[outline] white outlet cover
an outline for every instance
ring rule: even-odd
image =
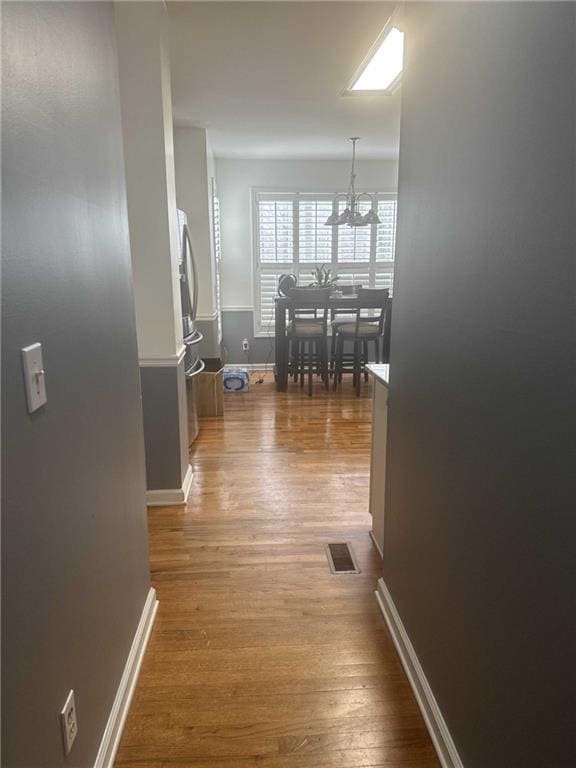
[[[47,401],[45,378],[45,373],[43,363],[42,347],[40,343],[36,343],[22,349],[21,352],[28,407],[28,412],[32,413],[44,405]]]
[[[63,708],[60,714],[63,739],[65,754],[69,755],[77,735],[78,729],[75,702],[74,695],[74,691],[70,690]]]

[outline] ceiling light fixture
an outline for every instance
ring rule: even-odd
[[[337,209],[326,219],[325,226],[343,225],[346,224],[351,227],[358,227],[381,223],[376,210],[372,206],[366,214],[362,214],[359,209],[359,202],[360,198],[366,196],[372,201],[372,197],[368,192],[356,193],[355,188],[355,181],[356,177],[355,168],[356,144],[360,137],[352,137],[349,139],[352,143],[352,163],[348,193],[336,195],[335,201],[341,198],[346,198],[346,207],[340,214]]]
[[[348,90],[353,92],[366,91],[377,91],[392,90],[397,85],[403,69],[404,45],[404,33],[394,25],[383,32],[383,39],[377,41],[360,68],[359,73]]]

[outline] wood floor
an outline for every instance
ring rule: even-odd
[[[323,393],[318,387],[312,399],[291,384],[289,394],[276,393],[269,373],[265,384],[253,384],[250,393],[226,395],[226,419],[204,420],[192,455],[194,485],[187,508],[156,508],[149,511],[152,581],[158,592],[160,607],[116,762],[117,768],[357,768],[365,766],[396,768],[438,768],[438,761],[373,595],[380,563],[369,537],[368,494],[371,401],[368,388],[358,400],[346,382],[343,394]],[[324,542],[351,541],[362,571],[361,575],[331,575],[324,551]]]

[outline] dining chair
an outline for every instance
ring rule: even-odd
[[[327,348],[328,304],[332,288],[295,288],[290,293],[291,303],[289,309],[289,323],[287,329],[287,334],[290,345],[290,371],[296,380],[300,379],[300,385],[304,386],[304,376],[307,369],[308,376],[308,395],[312,395],[314,371],[318,369],[322,378],[325,388],[329,390],[328,353]],[[309,315],[313,310],[313,316]]]
[[[360,395],[362,370],[368,361],[369,355],[369,342],[374,343],[375,361],[380,363],[384,338],[386,334],[385,323],[389,306],[389,289],[381,289],[361,288],[357,291],[356,314],[355,322],[340,322],[336,329],[336,343],[333,390],[341,383],[344,370],[344,345],[347,341],[353,344],[352,370],[354,384],[357,396]],[[375,310],[376,314],[368,314]]]
[[[331,338],[331,345],[330,364],[331,374],[334,370],[336,355],[336,344],[338,327],[342,324],[350,321],[351,317],[356,315],[356,306],[349,308],[332,308],[330,320]],[[346,284],[338,287],[343,296],[356,295],[358,290],[362,288],[362,284]]]

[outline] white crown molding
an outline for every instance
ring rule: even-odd
[[[177,367],[183,359],[186,351],[185,345],[182,345],[175,354],[165,356],[153,354],[143,354],[139,355],[139,367]]]
[[[460,758],[449,730],[408,635],[388,589],[382,577],[378,582],[377,590],[375,595],[412,688],[440,762],[442,768],[463,768],[463,764]]]
[[[320,187],[317,185],[313,184],[304,186],[300,185],[296,186],[292,185],[287,185],[282,187],[274,186],[251,186],[250,189],[253,195],[282,195],[280,194],[308,196],[316,194],[325,196],[332,198],[337,195],[347,195],[347,187],[336,189],[333,187]],[[361,191],[372,195],[389,196],[396,199],[398,195],[398,187],[394,186],[378,187],[361,185]],[[363,162],[356,159],[357,164]]]
[[[236,153],[224,151],[214,155],[215,161],[231,162],[272,162],[287,163],[302,162],[329,163],[340,162],[349,166],[349,156],[342,152],[323,155],[319,157],[318,155],[293,154],[281,156],[268,154],[262,155],[252,152],[240,152]],[[392,163],[399,164],[399,151],[394,151],[371,152],[364,154],[357,162],[360,168],[363,164],[373,162]],[[226,0],[210,0],[214,2],[221,2]],[[323,3],[331,0],[318,0]],[[335,0],[342,3],[347,0]],[[231,0],[236,3],[242,0]],[[272,0],[278,2],[283,0]],[[314,189],[312,191],[323,191]],[[358,2],[361,0],[353,0]]]
[[[143,660],[158,606],[155,589],[150,587],[133,640],[132,644],[108,719],[93,768],[112,768],[118,748]]]
[[[147,506],[171,506],[182,505],[186,503],[192,483],[193,477],[192,465],[189,465],[181,488],[175,489],[163,489],[147,490],[146,497]]]

